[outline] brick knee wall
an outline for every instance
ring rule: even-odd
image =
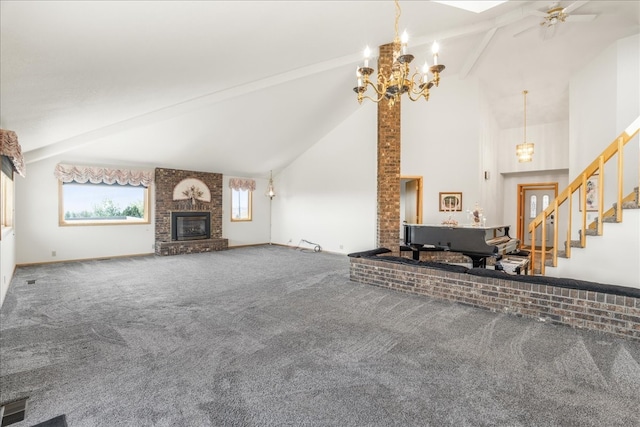
[[[557,324],[609,333],[629,338],[640,340],[640,299],[635,297],[615,295],[599,292],[572,289],[512,281],[506,273],[504,279],[482,277],[419,266],[390,263],[383,260],[367,258],[350,258],[350,280],[363,283],[465,304],[498,312],[507,313]]]

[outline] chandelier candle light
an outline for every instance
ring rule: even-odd
[[[524,100],[524,138],[523,143],[516,146],[516,153],[518,160],[518,162],[522,163],[527,162],[531,162],[534,151],[534,143],[528,143],[526,136],[526,96],[528,92],[527,90],[523,90]]]
[[[398,36],[398,23],[401,12],[398,0],[395,0],[396,11],[395,26],[395,37],[393,41],[393,63],[389,71],[382,68],[377,73],[377,85],[371,82],[370,77],[375,71],[369,65],[371,51],[367,45],[364,52],[364,65],[356,69],[357,85],[353,90],[357,93],[357,97],[359,104],[366,98],[377,103],[386,98],[390,107],[400,100],[401,95],[406,93],[413,102],[424,96],[425,101],[429,99],[429,89],[434,86],[439,86],[440,74],[446,66],[438,63],[439,46],[437,42],[433,42],[432,49],[434,65],[430,66],[425,62],[421,71],[416,70],[411,76],[410,63],[415,57],[407,52],[408,35],[405,29],[401,37]],[[377,95],[373,97],[364,95],[370,85]],[[429,80],[428,72],[433,74],[433,78]]]

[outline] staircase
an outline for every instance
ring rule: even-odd
[[[640,209],[640,204],[639,187],[636,187],[627,197],[623,198],[622,209]],[[617,203],[614,203],[612,207],[602,215],[603,223],[617,223]],[[598,228],[599,218],[596,217],[593,222],[591,222],[585,232],[586,236],[598,236]],[[572,248],[582,248],[581,241],[582,243],[582,230],[578,230],[579,240],[571,240],[570,244]],[[565,250],[558,250],[558,258],[568,258],[566,249],[567,241],[564,242]],[[547,262],[547,266],[551,266],[552,262]]]
[[[532,247],[536,247],[536,228],[541,227],[541,250],[531,251],[531,274],[544,275],[577,279],[640,288],[640,268],[637,263],[640,258],[640,199],[638,186],[623,198],[623,183],[624,147],[638,132],[640,117],[619,136],[588,166],[577,177],[548,207],[529,223],[528,230],[531,234]],[[597,188],[597,200],[605,200],[604,165],[612,159],[618,163],[607,169],[613,180],[617,180],[617,194],[606,194],[616,201],[609,210],[604,211],[601,202],[597,208],[597,216],[593,222],[587,224],[587,204],[586,189],[588,180],[598,173],[600,182]],[[549,217],[553,218],[553,245],[548,251],[545,245]],[[559,222],[565,220],[567,233],[563,243],[559,243]],[[577,240],[572,239],[572,228],[577,236]],[[618,173],[610,173],[612,169]],[[566,250],[558,250],[562,246]]]

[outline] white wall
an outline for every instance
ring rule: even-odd
[[[551,170],[564,170],[569,168],[569,121],[557,121],[533,126],[527,125],[527,141],[535,144],[532,162],[518,163],[516,153],[516,145],[522,143],[524,130],[522,126],[509,129],[505,129],[500,132],[500,142],[501,152],[499,156],[499,167],[500,173],[505,174]]]
[[[18,238],[16,244],[16,264],[23,264],[143,254],[154,253],[154,233],[153,214],[151,224],[129,225],[81,226],[59,227],[58,222],[58,182],[53,173],[55,165],[65,159],[52,158],[29,164],[26,178],[16,181],[16,234]],[[153,187],[151,201],[153,207]],[[52,251],[56,251],[56,256],[52,256]]]
[[[616,130],[618,135],[640,115],[640,34],[617,41],[616,45],[618,57],[617,79]],[[640,136],[636,136],[633,141],[629,142],[625,147],[624,155],[625,161],[624,187],[623,194],[628,194],[636,187],[640,185]]]
[[[502,191],[502,181],[499,171],[499,159],[505,154],[500,151],[500,130],[497,122],[490,111],[488,105],[485,101],[485,96],[480,96],[480,122],[479,129],[480,159],[479,172],[481,177],[480,186],[480,190],[481,194],[480,198],[483,210],[483,214],[487,219],[487,224],[500,225],[511,225],[504,221],[504,215],[502,209],[504,202],[504,195]],[[485,172],[489,174],[485,178]]]
[[[595,58],[592,62],[571,77],[570,82],[570,150],[571,156],[569,168],[570,176],[574,178],[599,155],[602,151],[618,134],[616,130],[616,113],[617,83],[616,78],[617,70],[617,52],[613,45]]]
[[[235,177],[227,176],[223,176],[223,207],[222,236],[228,239],[229,247],[248,245],[270,243],[270,220],[271,216],[270,199],[264,195],[267,190],[268,179],[255,179],[256,183],[256,191],[253,192],[252,201],[252,221],[231,222],[230,210],[231,198],[229,186],[229,179]],[[279,194],[277,185],[273,185],[276,189],[276,199]]]
[[[546,267],[545,275],[559,277],[570,277],[582,280],[636,288],[640,288],[640,265],[638,261],[640,257],[640,245],[637,238],[640,234],[640,210],[636,209],[625,210],[625,217],[623,223],[604,223],[603,236],[587,236],[586,248],[572,248],[570,259],[559,259],[557,268]],[[613,248],[610,242],[616,242]],[[628,237],[636,235],[636,239]]]
[[[490,205],[494,201],[482,199],[484,180],[481,170],[483,162],[480,133],[481,121],[481,101],[477,81],[471,78],[460,81],[456,75],[441,79],[440,87],[431,89],[430,101],[408,102],[403,99],[401,129],[402,141],[401,176],[424,176],[423,199],[423,224],[438,224],[449,215],[438,211],[440,192],[462,192],[463,213],[455,215],[457,220],[463,222],[466,218],[465,210],[473,208],[476,202],[480,205]]]
[[[570,109],[571,114],[570,143],[572,158],[570,168],[571,176],[576,176],[602,152],[640,113],[640,38],[640,34],[617,41],[571,78]],[[638,160],[639,156],[638,137],[626,145],[624,153],[624,180],[623,195],[630,193],[639,184]],[[616,180],[612,178],[617,170],[611,159],[605,169],[605,188],[608,195],[603,202],[607,209],[614,201],[613,197],[617,190]]]
[[[309,244],[301,243],[302,239],[319,244],[326,252],[347,253],[375,248],[376,239],[376,148],[377,142],[376,107],[371,103],[364,103],[358,110],[307,151],[274,177],[277,194],[272,206],[272,243],[311,248]]]

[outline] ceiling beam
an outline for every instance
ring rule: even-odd
[[[473,67],[476,63],[480,56],[486,48],[498,29],[496,26],[487,32],[480,43],[467,59],[460,72],[460,79],[465,79]]]
[[[25,163],[34,163],[75,149],[93,143],[102,138],[139,127],[144,126],[166,120],[240,96],[282,84],[294,80],[337,68],[357,63],[362,58],[362,54],[352,54],[314,64],[265,78],[194,98],[120,121],[100,128],[37,148],[24,153]]]

